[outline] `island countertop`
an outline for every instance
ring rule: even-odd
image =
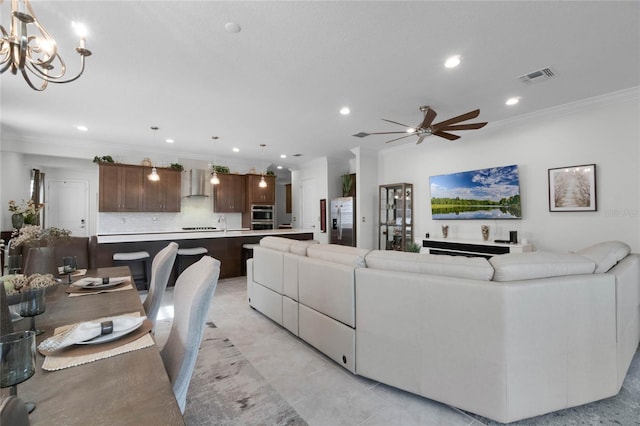
[[[233,229],[225,230],[219,229],[208,231],[176,231],[136,232],[132,232],[101,234],[96,235],[98,244],[160,241],[173,240],[185,240],[239,237],[285,236],[290,234],[313,233],[313,230],[297,229],[250,230],[245,228],[241,229]]]

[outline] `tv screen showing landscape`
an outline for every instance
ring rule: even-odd
[[[522,219],[518,168],[516,164],[511,166],[498,167],[468,171],[430,177],[431,204],[432,218],[436,220],[467,219]]]

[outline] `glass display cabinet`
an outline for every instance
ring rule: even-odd
[[[379,186],[380,197],[379,214],[379,250],[394,250],[405,251],[407,243],[413,241],[411,216],[413,203],[412,192],[412,184],[404,183],[384,185]]]

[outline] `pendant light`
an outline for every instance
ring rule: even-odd
[[[152,168],[151,172],[148,176],[148,179],[155,182],[160,180],[160,177],[155,166],[153,167]],[[154,147],[155,145],[156,137],[156,133],[159,128],[160,127],[154,126],[150,127],[152,128],[150,129],[154,131],[154,137],[153,139],[154,143]]]
[[[220,181],[217,175],[217,173],[215,163],[215,154],[213,164],[211,167],[213,168],[213,172],[211,176],[210,182],[212,185],[216,185],[220,184]],[[215,142],[218,138],[217,136],[212,136],[212,138]]]
[[[261,150],[261,177],[260,181],[258,185],[261,188],[266,188],[267,186],[267,184],[264,178],[264,171],[263,158],[263,154],[264,148],[267,146],[264,144],[260,144]]]

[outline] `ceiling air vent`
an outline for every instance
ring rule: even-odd
[[[548,67],[543,69],[534,71],[519,77],[519,80],[524,83],[534,83],[543,82],[556,76],[552,69]]]

